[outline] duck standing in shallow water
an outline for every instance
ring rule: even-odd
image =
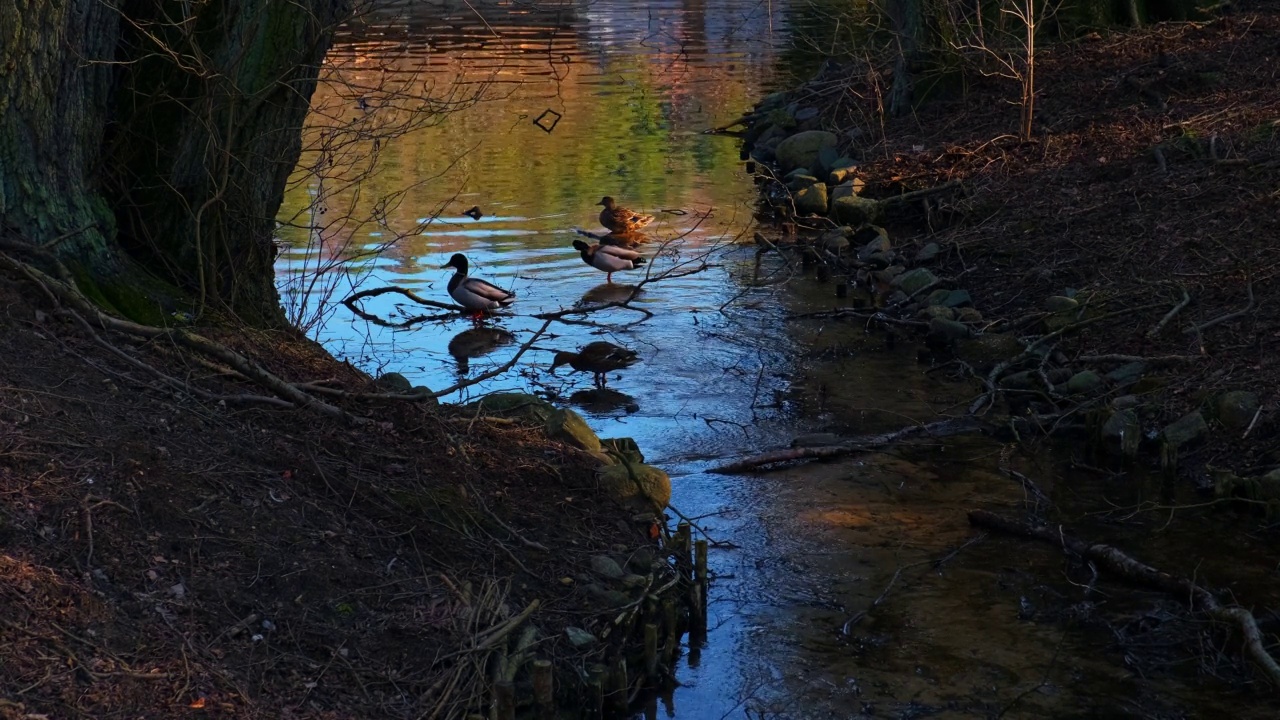
[[[606,385],[606,373],[628,367],[639,361],[637,352],[603,341],[595,341],[584,346],[576,353],[564,351],[556,352],[551,368],[553,374],[559,366],[567,364],[576,371],[589,372],[593,373],[595,386],[602,388]]]
[[[448,284],[448,292],[455,302],[474,313],[470,316],[474,319],[482,317],[484,313],[506,307],[514,303],[516,297],[514,293],[503,289],[479,278],[467,277],[468,261],[464,255],[457,253],[452,256],[449,262],[442,266],[441,269],[453,267],[455,271]]]
[[[614,199],[606,195],[599,204],[604,207],[599,216],[601,224],[612,232],[623,233],[636,231],[648,225],[654,221],[654,216],[641,214],[617,205]]]
[[[634,269],[647,261],[636,251],[621,247],[601,244],[590,245],[580,240],[574,240],[573,247],[579,251],[582,259],[586,264],[607,273],[607,282],[611,282],[611,276],[613,272]]]

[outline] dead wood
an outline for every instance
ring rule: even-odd
[[[1217,619],[1235,624],[1242,633],[1246,654],[1259,665],[1261,669],[1276,687],[1280,687],[1280,664],[1267,652],[1265,640],[1251,612],[1237,605],[1223,606],[1214,594],[1187,578],[1173,575],[1148,565],[1109,545],[1089,543],[1066,534],[1060,527],[1035,526],[982,510],[972,510],[967,515],[972,524],[1010,534],[1051,543],[1096,563],[1103,568],[1129,581],[1157,589],[1186,600],[1193,609],[1198,607]]]
[[[911,426],[887,433],[850,439],[846,442],[836,445],[782,449],[761,454],[711,469],[709,472],[720,474],[733,474],[759,470],[771,465],[790,461],[838,457],[876,450],[906,439],[918,436],[945,437],[978,432],[983,428],[983,424],[968,418],[954,419],[950,418],[930,423]]]

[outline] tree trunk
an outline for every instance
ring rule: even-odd
[[[912,69],[919,61],[919,54],[924,42],[923,34],[924,28],[921,4],[921,0],[889,0],[886,7],[897,38],[899,52],[894,68],[893,81],[889,94],[889,115],[897,117],[909,113],[912,105]]]
[[[83,292],[132,319],[155,321],[163,311],[217,307],[258,325],[278,324],[283,319],[273,281],[274,218],[300,150],[300,131],[334,25],[346,15],[340,0],[124,0],[115,6],[95,0],[0,0],[0,215],[9,238],[42,246],[70,268]]]

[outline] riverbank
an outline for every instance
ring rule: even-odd
[[[795,318],[796,322],[843,320],[875,331],[868,348],[918,340],[922,372],[970,382],[973,395],[938,415],[980,418],[1004,429],[1011,448],[1035,451],[1044,434],[1078,440],[1069,462],[1102,479],[1091,497],[1042,497],[1035,477],[1011,474],[1036,501],[1031,517],[1107,532],[1092,518],[1115,511],[1115,487],[1151,487],[1123,516],[1145,529],[1123,539],[1139,548],[1173,533],[1193,537],[1234,517],[1234,534],[1183,567],[1161,567],[1175,574],[1251,562],[1234,548],[1254,548],[1254,532],[1266,533],[1280,503],[1280,447],[1275,442],[1277,367],[1270,359],[1278,335],[1268,311],[1280,298],[1274,279],[1280,264],[1280,91],[1274,72],[1280,14],[1254,5],[1212,21],[1158,25],[1142,31],[1090,35],[1072,42],[1043,46],[1037,60],[1038,118],[1031,141],[1019,141],[1015,82],[974,75],[962,96],[928,102],[907,118],[881,118],[877,106],[889,79],[864,66],[833,68],[801,87],[767,97],[751,115],[745,137],[760,175],[764,214],[777,222],[778,232],[758,238],[761,249],[803,258],[819,282],[835,282],[831,310]],[[791,459],[849,454],[860,446],[848,443],[791,450]],[[1262,612],[1275,593],[1260,587],[1238,600]]]
[[[247,718],[459,717],[488,707],[498,680],[512,680],[517,702],[532,700],[534,661],[550,661],[559,702],[579,702],[591,685],[574,670],[642,651],[647,622],[658,625],[660,654],[678,647],[684,613],[661,608],[659,599],[688,589],[658,542],[661,498],[619,489],[639,477],[651,493],[670,492],[626,440],[601,442],[577,417],[529,396],[490,396],[485,406],[454,407],[390,397],[410,390],[388,376],[377,382],[297,335],[198,328],[201,333],[367,421],[356,426],[265,396],[225,367],[159,339],[147,341],[85,325],[47,302],[39,287],[5,273],[0,279],[4,387],[0,397],[0,594],[7,612],[0,622],[0,717],[203,716]],[[633,659],[632,684],[642,684],[643,666]]]
[[[913,117],[887,122],[882,134],[860,123],[861,114],[847,103],[851,88],[823,78],[771,101],[773,120],[792,111],[833,131],[838,142],[822,150],[821,129],[779,134],[767,118],[751,130],[753,153],[789,174],[804,158],[806,143],[848,167],[823,167],[831,218],[818,218],[786,206],[808,190],[803,174],[763,184],[783,222],[809,237],[833,276],[853,282],[851,315],[860,303],[928,336],[935,350],[972,337],[1018,349],[1009,356],[976,358],[961,351],[954,369],[978,379],[982,389],[970,411],[985,413],[997,395],[1015,415],[1073,416],[1082,424],[1092,408],[1125,411],[1153,452],[1178,450],[1177,470],[1199,486],[1212,487],[1209,466],[1252,477],[1280,467],[1279,449],[1257,440],[1270,437],[1279,367],[1268,359],[1277,335],[1264,309],[1280,300],[1275,278],[1280,258],[1274,239],[1280,235],[1280,94],[1270,62],[1280,18],[1273,10],[1045,47],[1038,72],[1041,94],[1037,136],[1028,143],[1001,132],[1016,127],[1017,108],[1007,104],[1009,85],[981,80],[964,99],[926,104]],[[856,227],[861,219],[886,228],[886,239],[866,229],[833,239],[830,227]],[[953,356],[938,352],[926,359],[941,365]],[[1187,436],[1169,426],[1182,419]],[[915,202],[895,201],[913,191]]]

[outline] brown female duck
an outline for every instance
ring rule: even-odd
[[[567,364],[577,371],[593,373],[595,386],[603,388],[606,383],[606,373],[628,367],[639,361],[637,352],[603,341],[596,341],[583,346],[577,353],[560,351],[555,354],[551,368],[553,373],[560,366]]]
[[[605,196],[599,204],[604,207],[600,214],[600,223],[610,231],[623,233],[636,231],[648,225],[654,221],[654,216],[641,214],[617,205],[613,197]]]

